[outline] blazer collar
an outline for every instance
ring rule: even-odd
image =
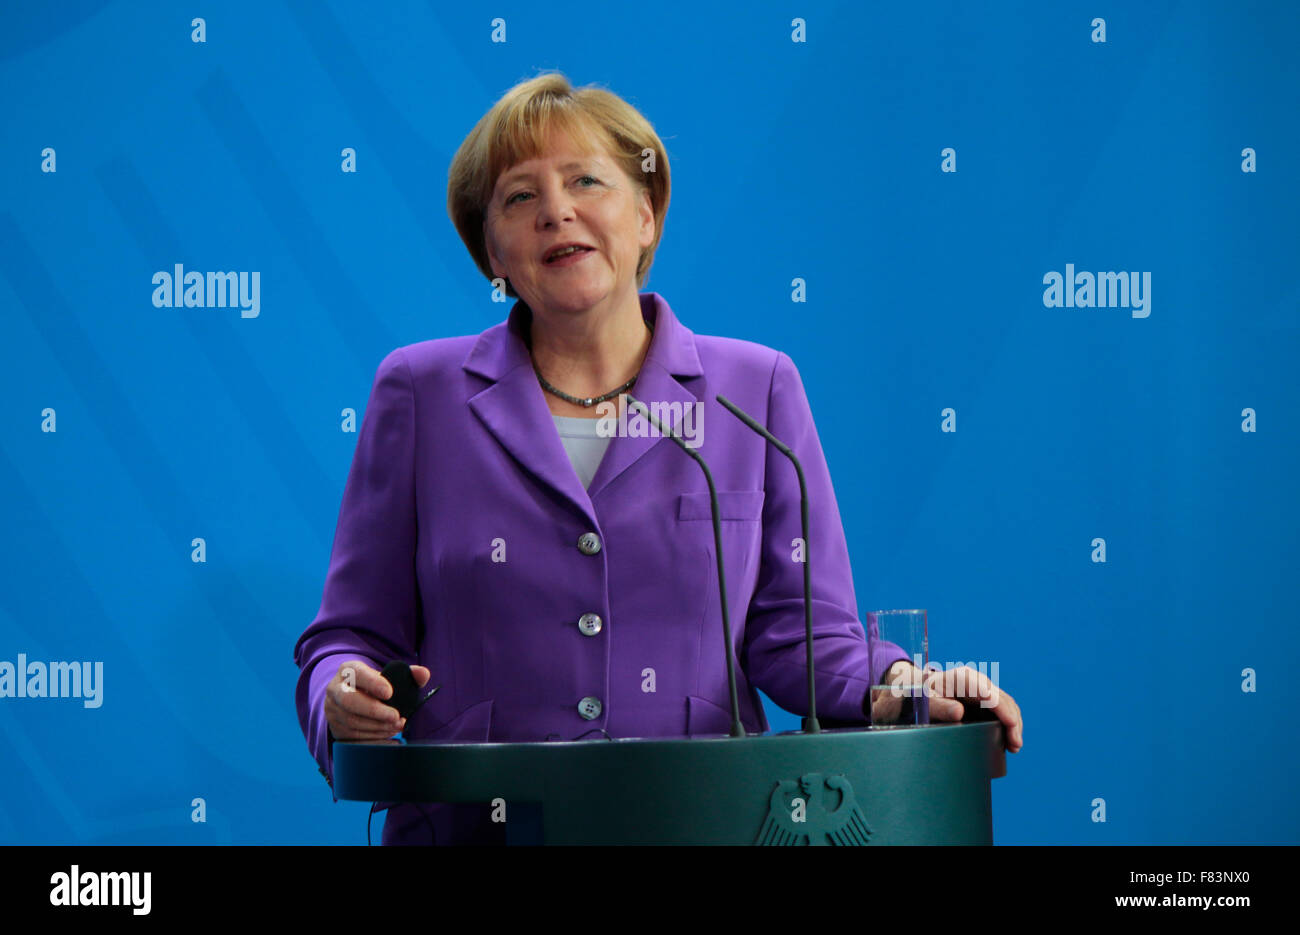
[[[627,470],[658,443],[675,444],[655,434],[613,437],[588,490],[584,489],[564,449],[523,339],[533,314],[522,301],[515,302],[506,321],[481,333],[463,364],[463,368],[493,382],[470,399],[468,405],[496,440],[531,474],[576,505],[595,524],[597,519],[593,502],[610,482]],[[664,297],[652,292],[639,295],[642,316],[654,325],[653,337],[632,393],[643,402],[695,404],[699,399],[686,385],[703,374],[693,333],[676,319]],[[629,414],[628,422],[642,418]]]

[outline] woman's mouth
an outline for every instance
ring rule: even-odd
[[[569,266],[574,265],[580,262],[589,254],[595,252],[592,248],[584,248],[580,247],[570,251],[563,252],[551,259],[547,260],[545,265],[553,267]]]

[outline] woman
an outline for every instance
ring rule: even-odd
[[[422,342],[392,351],[378,367],[345,491],[320,612],[296,644],[298,712],[309,745],[328,779],[333,739],[384,739],[400,731],[413,740],[514,741],[726,733],[730,720],[708,492],[699,468],[675,446],[626,416],[625,391],[690,425],[717,483],[742,722],[750,732],[767,728],[757,689],[795,713],[806,707],[802,566],[791,541],[800,535],[799,492],[790,464],[714,401],[721,392],[765,424],[801,456],[809,485],[818,712],[828,721],[860,721],[871,678],[916,679],[902,649],[882,642],[870,672],[846,548],[828,472],[797,370],[784,354],[749,342],[693,335],[657,293],[640,294],[662,233],[670,190],[669,164],[661,142],[645,118],[616,96],[599,88],[572,89],[561,75],[546,74],[513,88],[481,119],[452,160],[448,212],[481,272],[517,300],[506,321],[479,335]],[[488,841],[504,836],[483,807],[393,805],[384,828],[384,843]],[[405,724],[382,702],[390,688],[376,672],[391,659],[411,660],[416,682],[440,688]],[[1019,748],[1019,712],[1004,693],[996,711],[1007,721],[1009,749]],[[930,707],[935,718],[961,717],[960,703],[938,699]]]

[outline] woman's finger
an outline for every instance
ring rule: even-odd
[[[925,690],[929,703],[929,713],[932,721],[959,721],[965,716],[965,708],[953,690],[945,673],[931,670],[925,674]]]
[[[327,693],[326,700],[327,711],[331,706],[337,711],[344,715],[375,722],[377,726],[396,722],[400,716],[396,709],[373,698],[357,693]]]
[[[336,736],[340,736],[340,730],[344,730],[350,733],[383,733],[383,736],[391,736],[401,730],[405,724],[404,720],[395,722],[384,720],[379,720],[357,715],[336,708],[333,712],[327,711],[327,718],[331,725],[331,729],[339,728],[334,731]]]
[[[872,721],[876,723],[885,724],[894,722],[897,718],[901,709],[902,699],[889,690],[872,690],[871,715]]]
[[[350,661],[341,665],[339,671],[327,686],[326,697],[345,710],[378,720],[387,720],[396,715],[396,710],[381,700],[391,696],[391,685],[380,675],[360,661]],[[375,694],[380,687],[387,687],[388,694]]]
[[[346,662],[341,666],[339,674],[349,685],[351,690],[355,690],[381,700],[386,700],[392,697],[393,690],[391,684],[377,671],[368,665],[358,660]],[[351,675],[347,675],[350,669]]]
[[[351,693],[327,693],[325,705],[327,717],[334,713],[339,719],[352,718],[354,723],[367,724],[376,729],[395,724],[399,721],[399,714],[395,709],[375,699],[357,692]]]
[[[352,714],[378,721],[386,721],[395,720],[398,716],[398,712],[394,707],[366,693],[357,690],[356,692],[340,692],[333,695],[335,702],[342,710]]]
[[[1007,745],[1011,752],[1017,752],[1023,745],[1023,724],[1021,712],[1018,705],[1010,695],[1001,691],[998,704],[994,706],[993,710],[1005,726]]]

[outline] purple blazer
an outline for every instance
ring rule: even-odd
[[[360,659],[378,670],[394,658],[427,666],[440,689],[407,723],[408,740],[504,742],[671,736],[727,733],[730,718],[708,489],[700,467],[671,441],[654,435],[613,437],[588,490],[583,488],[558,435],[523,341],[531,312],[517,301],[507,320],[476,336],[428,340],[391,351],[378,366],[347,481],[319,612],[295,645],[297,712],[309,749],[332,783],[332,741],[323,712],[324,688],[345,660]],[[861,722],[868,679],[868,646],[856,605],[848,553],[829,474],[799,374],[787,355],[752,342],[692,334],[657,293],[642,293],[640,308],[655,330],[633,394],[645,403],[703,403],[699,451],[712,469],[720,502],[725,569],[742,721],[749,732],[768,729],[757,688],[790,712],[807,714],[802,569],[793,540],[801,535],[798,482],[793,466],[715,401],[720,392],[764,424],[800,456],[808,481],[818,717]],[[384,843],[469,841],[490,838],[485,807],[396,805],[385,822]],[[872,679],[907,653],[880,641]]]

